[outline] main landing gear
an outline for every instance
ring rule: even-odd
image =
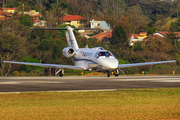
[[[107,77],[110,77],[110,72],[111,71],[107,70]]]
[[[119,73],[119,69],[115,69],[114,72],[115,76],[118,77]]]
[[[63,77],[64,72],[64,68],[63,70],[62,68],[58,70],[55,74],[55,75],[59,73],[59,76],[62,77]]]
[[[59,76],[62,77],[63,77],[64,71],[64,69],[63,69],[59,72]]]
[[[117,78],[120,72],[123,74],[126,74],[119,68],[114,70],[114,74]],[[111,73],[111,71],[109,70],[107,70],[107,77],[110,77]]]

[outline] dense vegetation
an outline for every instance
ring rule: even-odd
[[[84,16],[89,20],[93,18],[97,20],[106,20],[113,30],[113,36],[109,44],[105,42],[97,43],[95,39],[89,39],[81,38],[79,34],[75,31],[79,46],[84,47],[87,43],[89,47],[94,47],[101,46],[113,52],[114,55],[119,59],[120,63],[156,61],[175,59],[179,62],[176,64],[161,65],[138,67],[124,69],[125,73],[133,74],[136,73],[141,73],[141,71],[145,71],[146,73],[169,74],[173,71],[180,74],[180,68],[179,64],[180,58],[180,43],[173,31],[180,31],[179,5],[180,5],[179,0],[175,2],[169,2],[154,0],[82,0],[15,0],[5,0],[0,2],[0,6],[7,7],[17,7],[17,11],[22,11],[24,6],[24,10],[26,11],[34,9],[44,15],[42,19],[48,21],[48,27],[63,27],[59,19],[66,14],[74,14]],[[11,19],[4,21],[0,21],[0,75],[45,75],[55,72],[47,68],[36,67],[6,64],[2,63],[3,60],[23,61],[44,63],[65,64],[72,64],[71,59],[68,59],[62,55],[62,49],[67,46],[65,35],[65,31],[47,31],[31,30],[32,24],[32,18],[27,15],[20,16],[15,14]],[[153,38],[143,42],[139,42],[131,47],[128,44],[128,37],[130,33],[138,33],[145,30],[149,34],[153,33],[157,30],[164,30],[169,32],[168,36],[164,39]]]

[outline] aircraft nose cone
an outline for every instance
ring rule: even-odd
[[[113,58],[107,58],[105,59],[100,59],[99,62],[101,65],[103,67],[107,69],[116,69],[118,67],[119,63],[117,59]]]

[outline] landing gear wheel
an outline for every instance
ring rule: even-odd
[[[116,78],[119,74],[119,69],[115,69],[114,71]]]
[[[110,71],[107,71],[107,77],[110,77]]]

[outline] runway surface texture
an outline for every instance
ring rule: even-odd
[[[70,91],[97,90],[111,90],[120,89],[139,88],[152,88],[173,87],[180,87],[180,76],[125,76],[113,77],[99,76],[93,77],[95,76],[88,77],[78,76],[73,76],[69,77],[0,77],[0,93],[7,92],[23,92],[44,91]]]

